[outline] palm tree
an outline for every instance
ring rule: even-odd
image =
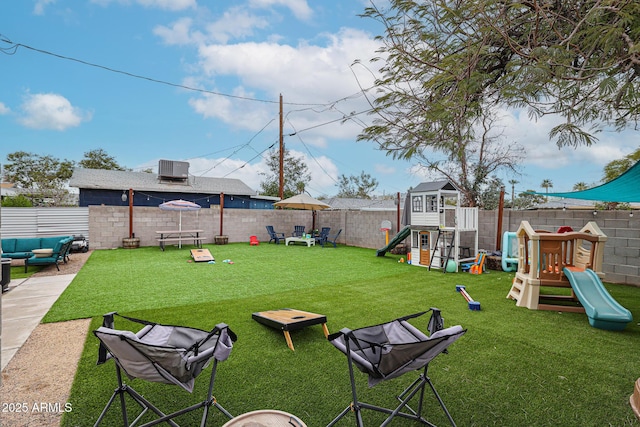
[[[545,189],[547,194],[548,194],[548,190],[553,187],[553,184],[551,180],[550,179],[546,179],[541,183],[541,187]],[[548,200],[548,197],[547,198]]]
[[[588,189],[590,187],[584,182],[579,182],[573,185],[573,191],[583,191]]]
[[[514,179],[512,179],[507,182],[510,184],[511,184],[511,206],[512,204],[511,208],[514,209],[515,207],[514,190],[515,184],[517,184],[520,182]]]

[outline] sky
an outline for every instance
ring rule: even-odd
[[[359,176],[363,171],[378,180],[377,195],[402,193],[422,182],[442,178],[424,173],[417,161],[395,160],[371,142],[355,142],[358,135],[372,118],[365,113],[370,107],[361,89],[372,87],[378,67],[370,62],[380,45],[375,39],[383,30],[375,20],[360,17],[370,0],[34,0],[4,0],[0,22],[0,163],[6,163],[8,153],[21,151],[79,162],[87,151],[102,149],[124,167],[137,171],[156,168],[160,159],[190,162],[190,175],[237,178],[258,192],[269,171],[265,161],[269,149],[279,148],[279,98],[283,97],[284,147],[306,164],[312,178],[305,189],[314,197],[337,195],[339,176]],[[542,180],[552,180],[552,191],[570,191],[575,183],[600,184],[605,163],[624,157],[640,146],[638,131],[602,132],[595,146],[559,149],[547,134],[560,119],[550,116],[534,121],[522,110],[504,110],[499,121],[506,142],[521,146],[526,154],[517,175],[499,174],[503,181],[516,180],[515,193],[528,190],[542,191]]]

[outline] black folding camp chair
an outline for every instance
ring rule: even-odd
[[[98,364],[102,364],[112,357],[115,361],[116,373],[118,385],[94,426],[100,425],[115,399],[119,396],[124,427],[136,426],[150,410],[158,417],[138,427],[147,427],[165,422],[174,427],[179,427],[172,419],[203,407],[201,427],[205,427],[209,414],[209,409],[212,405],[229,418],[234,418],[213,398],[213,389],[218,363],[227,359],[237,338],[226,324],[220,323],[208,332],[203,330],[187,327],[164,325],[124,316],[120,317],[145,325],[137,333],[114,329],[114,316],[118,314],[114,312],[104,315],[103,326],[92,332],[100,341]],[[131,379],[138,378],[147,381],[177,385],[189,392],[193,391],[195,379],[208,365],[213,360],[207,396],[203,401],[169,414],[164,413],[130,386],[123,382],[122,371]],[[134,421],[130,423],[125,398],[128,394],[141,408]]]
[[[427,372],[429,363],[440,354],[446,351],[447,347],[467,332],[459,325],[445,329],[439,308],[431,308],[430,310],[396,319],[386,323],[353,330],[346,328],[328,337],[329,341],[347,356],[352,393],[352,401],[327,427],[333,426],[351,411],[355,413],[356,426],[360,427],[364,426],[361,410],[368,409],[389,414],[380,426],[386,426],[396,417],[410,419],[431,426],[435,426],[422,416],[423,403],[426,385],[429,386],[451,424],[455,426],[454,421],[435,388]],[[357,396],[353,365],[368,375],[368,383],[371,388],[382,381],[398,377],[408,372],[422,370],[417,379],[398,396],[399,405],[393,409],[385,408],[359,401]],[[433,312],[428,325],[429,337],[407,321],[429,312]],[[418,394],[417,408],[410,408],[409,402]]]

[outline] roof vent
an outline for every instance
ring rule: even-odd
[[[158,175],[161,179],[166,178],[176,180],[187,180],[188,178],[189,166],[188,162],[166,160],[159,160],[158,171]]]

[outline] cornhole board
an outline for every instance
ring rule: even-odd
[[[193,249],[190,251],[192,258],[193,258],[195,262],[203,262],[214,261],[214,257],[210,253],[209,249]]]
[[[325,315],[308,312],[289,308],[252,313],[252,318],[258,322],[267,326],[277,329],[282,330],[288,347],[293,351],[295,351],[290,335],[290,331],[298,330],[308,326],[321,324],[324,335],[328,338],[329,332],[326,323],[327,320]]]

